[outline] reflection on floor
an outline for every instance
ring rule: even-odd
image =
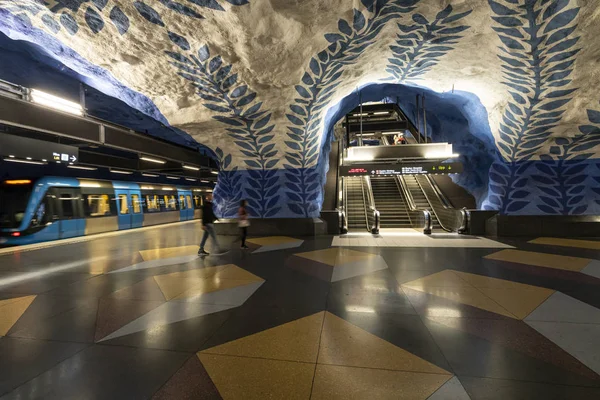
[[[539,238],[528,241],[492,240],[444,235],[432,238],[408,232],[395,238],[352,237],[353,248],[341,245],[340,238],[265,237],[249,239],[250,251],[238,250],[239,242],[221,238],[233,250],[221,256],[196,257],[201,232],[195,224],[184,224],[166,229],[151,229],[117,237],[111,236],[0,256],[0,399],[131,398],[152,399],[514,399],[577,399],[600,398],[600,274],[595,274],[600,258],[599,241]],[[399,248],[392,242],[399,237],[404,244]]]
[[[481,237],[455,234],[456,233],[434,233],[427,235],[412,229],[397,229],[393,230],[382,230],[379,235],[372,235],[367,232],[354,232],[343,235],[334,236],[331,246],[358,247],[424,247],[428,248],[437,247],[489,248],[508,248],[513,247],[506,244],[496,241]]]

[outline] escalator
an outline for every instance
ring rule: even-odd
[[[395,177],[378,176],[371,179],[372,190],[376,208],[380,213],[380,220],[381,228],[411,228],[412,225],[408,210],[409,206],[398,185]]]
[[[435,231],[440,231],[442,228],[440,224],[435,211],[424,192],[422,188],[423,183],[422,178],[425,176],[409,175],[404,175],[402,178],[411,196],[416,207],[420,209],[424,209],[430,211],[432,220],[432,229]]]
[[[363,186],[364,180],[362,177],[345,177],[344,182],[346,194],[345,199],[345,207],[348,226],[348,231],[365,231],[368,229],[365,203],[367,202]]]

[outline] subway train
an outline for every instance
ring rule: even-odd
[[[0,182],[0,245],[4,246],[29,244],[106,232],[129,229],[201,218],[202,194],[208,192],[210,188],[200,188],[171,186],[156,184],[93,180],[61,177],[45,177],[34,181],[27,179],[17,179]]]

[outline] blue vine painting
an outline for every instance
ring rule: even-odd
[[[71,35],[75,35],[79,32],[80,28],[76,18],[79,12],[83,12],[86,25],[96,35],[106,27],[106,24],[103,10],[108,10],[108,18],[122,36],[130,30],[131,20],[116,1],[110,0],[47,0],[43,1],[29,0],[10,3],[4,7],[20,18],[26,20],[31,24],[29,15],[41,15],[41,20],[46,27],[56,35],[62,28]],[[182,0],[178,1],[170,0],[155,0],[160,4],[175,13],[179,15],[199,20],[205,18],[198,10],[207,9],[215,11],[226,11],[217,0]],[[144,1],[140,0],[133,2],[134,9],[147,21],[157,26],[166,27],[163,19],[157,10],[149,4],[149,0]],[[236,7],[247,4],[249,0],[224,0]]]
[[[275,125],[271,123],[272,113],[262,109],[262,102],[256,102],[257,94],[238,78],[238,74],[233,72],[233,66],[224,62],[221,56],[211,56],[208,46],[204,45],[195,54],[191,51],[186,53],[166,51],[166,54],[172,59],[171,63],[179,70],[178,74],[196,87],[198,96],[204,101],[203,106],[217,114],[212,118],[228,126],[227,130],[228,134],[243,155],[248,175],[244,180],[244,192],[248,201],[251,215],[263,218],[274,217],[280,210],[279,177],[274,169],[279,160],[278,151],[272,141]],[[230,186],[233,182],[219,180],[219,185],[215,193],[216,200],[228,204],[229,198],[237,185]],[[221,164],[221,170],[232,162],[228,155],[224,157],[221,149],[220,157],[224,161],[230,160]],[[230,216],[231,207],[225,204],[224,211],[226,216]],[[179,44],[182,49],[189,49],[189,45],[186,41]]]
[[[322,125],[324,112],[340,83],[344,71],[350,66],[356,63],[363,52],[376,41],[379,34],[387,22],[412,11],[419,0],[362,0],[366,13],[354,8],[351,22],[341,18],[338,22],[338,32],[325,34],[325,39],[331,44],[309,60],[308,68],[302,78],[302,82],[295,86],[297,96],[286,115],[291,124],[287,128],[285,163],[286,192],[289,210],[297,216],[312,217],[318,216],[320,205],[319,198],[322,188],[322,168],[315,167],[321,153]]]
[[[493,27],[502,43],[499,56],[504,77],[503,84],[507,87],[510,98],[500,124],[497,144],[500,154],[490,171],[489,197],[483,208],[496,209],[505,214],[521,213],[528,206],[528,212],[547,214],[584,213],[587,208],[580,184],[584,180],[579,173],[588,167],[583,164],[591,155],[582,153],[589,142],[589,128],[583,128],[581,133],[573,138],[552,138],[553,131],[561,120],[566,106],[571,100],[577,88],[572,85],[571,75],[579,51],[577,29],[577,18],[579,11],[572,0],[535,1],[499,0],[488,0],[495,23]],[[530,210],[534,203],[537,210]]]
[[[439,62],[441,58],[451,51],[463,36],[459,35],[470,27],[466,25],[456,25],[456,23],[470,14],[472,10],[455,14],[453,6],[449,5],[436,15],[434,20],[430,22],[426,17],[418,13],[412,14],[412,20],[415,24],[407,25],[399,23],[397,25],[401,33],[396,34],[396,43],[390,47],[393,56],[388,59],[386,71],[390,76],[384,80],[398,82],[413,81],[420,78]]]

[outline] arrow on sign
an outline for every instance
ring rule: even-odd
[[[73,155],[71,155],[70,160],[70,162],[74,162],[78,159]]]

